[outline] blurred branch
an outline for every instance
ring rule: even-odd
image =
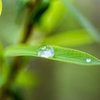
[[[10,73],[8,77],[8,79],[6,83],[2,88],[0,91],[2,91],[1,95],[0,96],[0,100],[6,100],[7,96],[8,98],[9,92],[9,88],[10,88],[12,83],[13,83],[15,79],[18,74],[19,71],[21,67],[20,68],[21,60],[23,58],[19,57],[15,57],[13,63],[12,62],[12,67]],[[19,43],[26,43],[32,32],[32,29],[34,25],[35,24],[30,21],[32,21],[31,17],[32,18],[33,11],[38,5],[41,0],[35,0],[34,4],[30,4],[32,5],[28,4],[28,14],[26,20],[26,24],[24,25],[26,25],[24,29],[23,38]]]
[[[26,43],[26,42],[30,36],[32,32],[32,30],[34,23],[32,23],[32,18],[33,12],[40,2],[40,0],[35,0],[35,3],[34,4],[30,3],[29,2],[27,6],[29,11],[28,12],[26,20],[26,25],[24,29],[24,33],[23,37],[25,37],[19,42],[22,43]]]

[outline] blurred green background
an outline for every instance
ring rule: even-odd
[[[25,100],[100,100],[100,66],[90,66],[76,65],[67,63],[63,63],[54,61],[50,61],[45,59],[39,58],[35,58],[35,59],[30,61],[30,63],[25,67],[27,68],[28,66],[28,72],[32,71],[32,72],[37,74],[39,82],[37,85],[31,88],[23,88],[23,94],[25,98]],[[18,41],[21,36],[21,33],[23,30],[24,21],[20,23],[16,23],[16,5],[18,0],[3,0],[3,11],[1,16],[0,17],[0,40],[5,48],[6,47],[13,44],[17,44]],[[72,3],[88,20],[94,25],[96,29],[100,32],[100,10],[99,12],[100,6],[100,1],[98,0],[73,0]],[[63,18],[62,18],[57,26],[49,33],[54,34],[56,34],[62,32],[67,32],[71,31],[84,29],[80,24],[73,16],[73,15],[66,11]],[[70,45],[70,43],[63,46],[74,48],[79,50],[84,51],[93,55],[100,59],[100,44],[99,44],[94,41],[90,42],[77,45]],[[43,31],[40,32],[40,30],[38,27],[35,32],[39,31],[39,33],[43,34]],[[75,36],[71,36],[73,37],[71,41],[73,41],[74,37]],[[81,39],[83,37],[77,37]],[[60,38],[57,40],[61,41]],[[34,38],[35,37],[31,38],[34,39]]]

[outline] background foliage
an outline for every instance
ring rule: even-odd
[[[20,63],[21,68],[17,77],[12,86],[10,90],[12,96],[9,96],[9,100],[11,97],[16,98],[16,100],[24,99],[27,100],[68,100],[99,100],[100,98],[100,94],[99,96],[100,90],[100,78],[99,80],[100,72],[100,65],[96,66],[95,65],[91,66],[79,65],[72,64],[49,60],[47,59],[31,57],[23,57]],[[100,59],[100,52],[99,54],[100,48],[100,35],[99,31],[100,23],[99,24],[100,17],[98,9],[99,9],[100,3],[98,0],[86,0],[82,1],[78,0],[61,0],[62,4],[60,3],[56,0],[52,0],[51,3],[50,8],[48,8],[41,16],[41,10],[39,10],[39,12],[35,17],[35,14],[33,14],[34,20],[32,20],[35,24],[34,23],[34,28],[32,28],[32,34],[28,40],[26,45],[32,45],[39,43],[40,44],[47,44],[61,46],[69,48],[77,49],[88,53]],[[30,15],[30,13],[28,17],[28,13],[27,10],[23,10],[25,1],[20,3],[19,4],[17,0],[3,0],[3,11],[1,16],[0,17],[0,40],[3,46],[3,49],[7,52],[6,55],[14,55],[13,50],[15,50],[16,54],[18,55],[18,51],[16,51],[18,49],[14,49],[13,49],[12,45],[18,44],[18,42],[22,40],[24,36],[25,29],[27,29],[26,25],[27,21],[26,20]],[[0,78],[0,86],[2,86],[8,79],[9,72],[13,59],[12,57],[5,59],[3,50],[0,47],[0,65],[4,66],[0,68],[1,73]],[[42,12],[46,6],[42,5],[37,9],[41,9],[43,6]],[[29,47],[25,46],[27,51],[30,50],[30,46]],[[23,50],[22,47],[19,47],[18,50]],[[62,50],[62,53],[66,52]],[[22,1],[24,0],[20,0],[18,1]],[[9,49],[9,45],[11,48]],[[1,94],[1,90],[3,89],[0,89]],[[99,59],[98,62],[100,62]],[[18,92],[21,91],[21,93]],[[64,4],[65,6],[62,5]]]

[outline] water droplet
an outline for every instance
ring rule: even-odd
[[[54,51],[53,47],[48,45],[43,45],[45,46],[41,46],[38,50],[38,56],[48,58],[52,58],[54,55]]]
[[[92,59],[88,58],[86,60],[87,63],[91,62],[91,60]]]

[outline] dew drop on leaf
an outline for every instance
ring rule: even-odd
[[[91,60],[92,59],[88,58],[86,60],[87,63],[91,62]]]
[[[48,58],[52,58],[54,55],[54,50],[52,46],[46,45],[41,46],[38,50],[38,56]]]

